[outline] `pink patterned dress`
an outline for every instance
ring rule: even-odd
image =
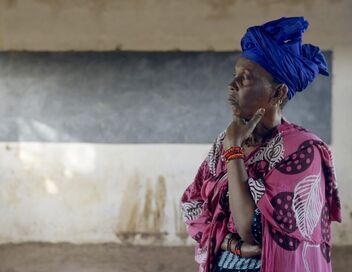
[[[283,271],[293,271],[320,272],[331,271],[331,221],[341,222],[341,213],[334,167],[332,156],[328,146],[319,138],[309,131],[282,118],[280,125],[275,128],[272,134],[264,143],[249,154],[245,159],[245,166],[249,175],[248,185],[255,203],[261,214],[262,238],[261,272]],[[181,198],[181,206],[188,233],[196,242],[195,259],[199,266],[199,272],[209,272],[213,270],[218,255],[221,249],[221,243],[228,232],[237,232],[229,207],[228,196],[228,184],[226,164],[222,159],[224,131],[216,139],[208,155],[199,168],[194,180],[186,189]]]

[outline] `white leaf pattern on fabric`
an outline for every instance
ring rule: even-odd
[[[308,176],[298,183],[294,189],[293,208],[296,220],[299,230],[301,234],[305,239],[310,240],[314,230],[318,223],[320,218],[321,212],[323,205],[323,197],[320,186],[321,176],[320,169],[318,175],[312,175]]]
[[[255,202],[256,203],[258,202],[265,193],[265,187],[262,180],[260,179],[256,180],[251,178],[249,178],[248,182],[250,190],[250,191]]]
[[[198,247],[197,246],[195,257],[195,261],[200,264],[205,263],[207,256],[207,248],[206,246],[202,248]]]
[[[269,167],[268,170],[272,169],[279,162],[284,159],[284,147],[282,138],[281,133],[278,133],[265,147],[261,147],[254,155],[249,161],[249,164],[252,164],[256,162],[261,160],[265,160],[269,163]]]
[[[312,266],[311,268],[307,260],[307,252],[308,248],[314,248],[314,250],[320,250],[319,247],[321,245],[317,244],[311,244],[307,242],[304,242],[304,244],[302,252],[302,256],[304,264],[305,270],[307,272],[312,272],[314,271],[314,267],[312,263],[311,266]]]
[[[193,220],[197,219],[200,215],[204,204],[204,202],[198,201],[189,201],[191,202],[186,202],[181,205],[183,217],[184,222],[186,222],[188,220]]]
[[[208,154],[207,158],[208,166],[210,173],[214,176],[216,176],[216,166],[221,155],[221,143],[225,137],[226,131],[223,131],[216,139],[213,144]]]

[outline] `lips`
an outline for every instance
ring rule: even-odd
[[[230,95],[229,94],[228,101],[230,104],[231,105],[239,107],[237,106],[239,106],[238,99],[237,100],[234,96]]]
[[[241,109],[239,105],[238,100],[234,97],[230,95],[229,94],[228,101],[229,103],[234,114],[234,115],[239,116],[239,115],[241,111]]]

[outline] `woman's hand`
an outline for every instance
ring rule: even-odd
[[[242,257],[252,257],[257,256],[261,254],[261,247],[258,245],[249,244],[245,242],[244,242],[241,247],[241,253]]]
[[[245,140],[251,135],[258,123],[259,123],[265,112],[265,108],[261,108],[257,110],[257,111],[250,120],[246,123],[246,121],[242,118],[236,116],[235,115],[233,120],[226,130],[226,133],[223,144],[224,144],[224,148],[227,149],[234,145],[239,146],[241,146],[244,140]]]
[[[243,243],[241,247],[241,251],[242,257],[252,257],[257,256],[261,254],[261,248],[259,245],[251,244],[244,242]],[[221,249],[223,250],[227,250],[227,243],[229,238],[228,234],[224,239],[221,245]],[[233,251],[237,241],[238,240],[234,239],[231,244],[231,249],[232,247]]]

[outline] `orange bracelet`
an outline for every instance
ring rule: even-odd
[[[241,159],[245,158],[244,150],[243,147],[237,146],[233,146],[226,150],[225,151],[223,155],[223,159],[227,162],[234,159]]]
[[[239,146],[231,146],[231,147],[224,151],[224,155],[225,154],[232,152],[237,152],[235,153],[240,152],[244,152],[244,151],[243,147]]]

